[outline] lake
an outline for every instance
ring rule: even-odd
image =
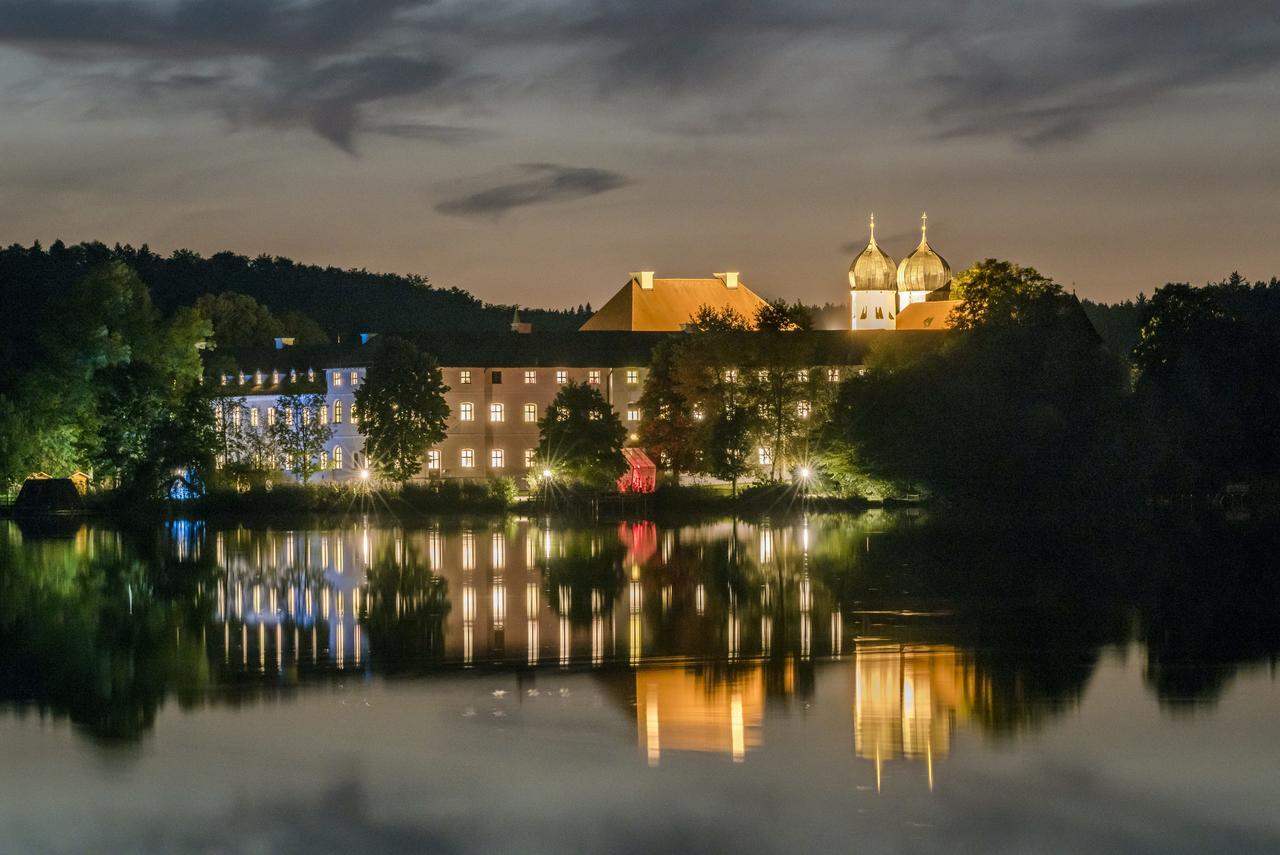
[[[579,524],[510,517],[393,524],[357,519],[325,528],[231,527],[187,520],[144,531],[98,524],[33,527],[0,520],[0,849],[19,852],[652,851],[1160,852],[1280,851],[1280,597],[1274,528],[1189,523],[1124,532],[1072,521],[1052,525],[937,517],[916,510],[692,522]]]

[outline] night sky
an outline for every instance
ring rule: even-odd
[[[420,274],[491,300],[541,305],[600,303],[635,269],[694,276],[735,268],[762,294],[820,302],[847,298],[846,270],[875,211],[881,245],[898,258],[915,247],[920,211],[928,210],[931,242],[957,269],[991,255],[1035,266],[1085,297],[1116,299],[1175,280],[1199,283],[1238,270],[1252,279],[1280,275],[1280,4],[1273,0],[1157,0],[1153,2],[700,0],[555,0],[520,2],[489,0],[0,0],[0,242],[104,240],[171,249],[281,254],[309,262]]]

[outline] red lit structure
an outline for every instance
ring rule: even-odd
[[[626,459],[628,468],[618,479],[617,484],[619,492],[626,494],[647,494],[655,491],[657,473],[656,466],[643,450],[638,448],[625,448],[621,451]]]

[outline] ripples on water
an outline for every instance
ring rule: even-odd
[[[185,521],[146,534],[88,525],[62,535],[0,528],[0,748],[7,748],[6,793],[28,781],[47,786],[8,800],[1,815],[31,847],[81,849],[84,829],[119,849],[328,849],[342,840],[373,850],[559,848],[572,828],[583,848],[808,848],[856,832],[877,846],[1017,850],[1058,841],[1068,848],[1247,848],[1280,842],[1276,823],[1255,808],[1280,796],[1280,730],[1276,723],[1277,583],[1268,533],[1225,531],[1105,538],[877,513],[661,527],[647,521],[575,528],[510,517],[399,528],[358,522],[317,530],[221,528]],[[249,836],[227,835],[226,814],[253,817]],[[56,822],[53,805],[81,814],[76,830]],[[493,833],[527,822],[525,845]],[[196,780],[207,782],[209,799],[191,799]],[[125,810],[105,793],[133,793]],[[568,825],[576,804],[596,811]]]

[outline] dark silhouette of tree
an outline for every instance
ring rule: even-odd
[[[609,487],[627,467],[621,451],[627,434],[617,414],[594,385],[570,382],[562,386],[539,423],[540,439],[539,458],[560,476],[572,482],[599,489]]]
[[[383,478],[399,483],[407,481],[419,471],[426,452],[445,438],[450,410],[443,397],[448,390],[436,360],[401,338],[381,339],[365,378],[355,395],[355,404],[359,412],[359,431],[365,438],[365,452]]]

